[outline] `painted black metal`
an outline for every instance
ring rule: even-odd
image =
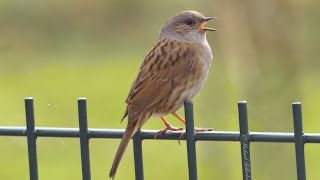
[[[82,171],[82,179],[85,180],[89,180],[91,179],[90,162],[89,143],[89,136],[87,120],[87,110],[86,99],[84,98],[79,98],[78,101],[78,107],[79,127],[79,132],[81,153]]]
[[[142,137],[140,129],[134,136],[133,139],[134,158],[135,172],[135,174],[136,180],[142,180],[144,179],[143,166],[143,162],[142,145]]]
[[[250,134],[248,128],[248,124],[247,107],[247,103],[244,101],[242,101],[238,103],[239,118],[240,136],[241,149],[242,165],[242,170],[243,180],[251,180],[251,170],[250,151]]]
[[[305,158],[304,147],[304,138],[302,122],[302,110],[301,103],[293,103],[292,105],[293,111],[293,115],[294,131],[295,149],[296,157],[297,177],[298,180],[306,180]]]
[[[196,134],[194,127],[194,120],[193,109],[193,105],[191,101],[186,101],[184,104],[185,109],[186,125],[186,138],[187,150],[188,164],[189,180],[196,180],[198,179],[197,172],[197,167],[196,148],[195,144],[196,142],[196,138],[195,134]]]
[[[38,180],[38,174],[37,155],[37,150],[36,139],[37,137],[35,131],[35,122],[34,111],[33,98],[29,97],[27,98],[25,98],[25,102],[26,122],[26,133],[28,145],[28,150],[29,168],[29,172],[30,180]]]

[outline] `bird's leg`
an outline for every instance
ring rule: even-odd
[[[155,134],[155,139],[158,135],[162,135],[164,134],[168,131],[180,131],[185,129],[181,128],[180,128],[172,126],[164,117],[161,117],[161,119],[165,125],[166,127],[165,129],[161,130]]]
[[[185,121],[185,119],[180,116],[175,112],[171,114],[176,117],[178,119],[184,124],[186,124]]]
[[[213,128],[199,128],[195,127],[196,132],[199,132],[212,131],[215,129]],[[183,118],[180,116],[175,112],[171,114],[173,115],[178,119],[184,124],[186,123],[184,118]]]

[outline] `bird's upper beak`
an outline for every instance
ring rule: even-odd
[[[197,24],[198,29],[199,29],[207,31],[217,31],[217,29],[210,28],[208,27],[204,27],[204,25],[205,25],[207,21],[214,19],[217,19],[217,17],[207,17],[203,18],[203,20]]]

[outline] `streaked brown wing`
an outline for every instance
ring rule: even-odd
[[[191,49],[191,44],[187,43],[183,43],[183,47],[179,41],[174,41],[166,39],[162,39],[157,42],[153,49],[149,52],[144,61],[140,69],[139,73],[132,86],[131,90],[127,99],[127,103],[130,110],[129,115],[132,118],[141,112],[147,111],[151,108],[169,95],[176,86],[178,86],[182,79],[186,78],[191,71],[193,67],[196,52]]]

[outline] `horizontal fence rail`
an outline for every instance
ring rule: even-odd
[[[295,143],[297,178],[299,180],[305,180],[306,176],[304,147],[305,143],[320,143],[320,133],[304,133],[302,126],[302,111],[300,103],[292,103],[294,129],[294,133],[274,132],[250,132],[248,125],[247,104],[244,100],[238,103],[239,117],[239,123],[240,131],[224,131],[196,132],[194,128],[193,113],[193,108],[191,101],[185,102],[186,130],[186,135],[189,180],[197,180],[196,141],[229,141],[240,142],[240,146],[242,162],[242,174],[243,180],[252,180],[251,173],[250,143],[257,142]],[[26,120],[26,127],[8,126],[0,126],[0,136],[26,136],[28,144],[29,170],[30,180],[38,180],[37,150],[36,141],[37,137],[54,137],[79,138],[80,142],[80,146],[82,169],[82,176],[83,180],[91,180],[91,175],[90,169],[89,140],[92,138],[102,138],[121,139],[124,132],[124,129],[106,129],[88,128],[87,117],[87,106],[85,98],[78,98],[78,105],[79,128],[39,127],[35,127],[35,119],[33,103],[33,98],[25,98]],[[181,136],[183,132],[169,132],[162,135],[158,135],[156,130],[139,130],[133,137],[133,141],[135,173],[135,179],[140,180],[144,180],[143,165],[143,159],[142,146],[143,140],[178,140]],[[157,139],[154,138],[157,133]]]
[[[250,142],[276,142],[295,143],[295,138],[294,133],[272,132],[250,132]],[[211,132],[196,132],[195,137],[196,141],[240,141],[240,133],[237,131],[213,131]],[[61,128],[35,127],[35,135],[38,137],[56,137],[75,138],[79,138],[79,128]],[[92,128],[88,128],[88,135],[90,138],[99,138],[120,139],[124,133],[124,129],[108,129]],[[141,130],[141,139],[146,140],[178,140],[182,132],[169,132],[163,135],[157,135],[156,139],[154,138],[158,130]],[[0,127],[0,136],[27,136],[26,129],[25,127],[8,126],[4,127]],[[303,133],[304,143],[320,143],[320,133]]]

